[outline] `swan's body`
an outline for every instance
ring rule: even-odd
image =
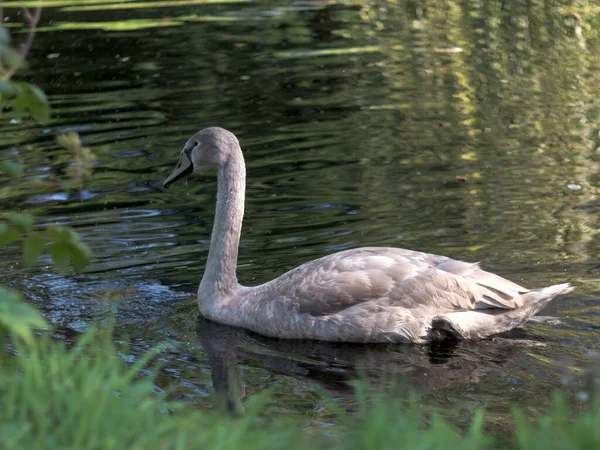
[[[511,329],[524,323],[555,297],[572,289],[567,283],[536,290],[529,290],[498,276],[480,269],[478,265],[454,260],[446,257],[397,248],[368,247],[339,252],[304,264],[267,283],[254,287],[240,286],[236,276],[237,255],[244,209],[245,183],[245,164],[238,141],[232,133],[220,128],[206,128],[191,138],[182,151],[180,162],[164,184],[168,186],[187,174],[205,170],[218,170],[217,208],[206,269],[198,290],[198,302],[201,314],[217,322],[248,329],[270,337],[315,339],[345,342],[410,342],[419,343],[450,337],[462,339],[479,338]]]

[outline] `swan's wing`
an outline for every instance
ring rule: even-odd
[[[529,290],[496,275],[484,271],[476,264],[462,262],[440,256],[394,248],[363,248],[337,253],[305,264],[287,273],[275,281],[279,287],[286,287],[281,294],[295,305],[299,312],[318,316],[338,313],[351,307],[366,302],[371,302],[382,307],[400,307],[412,310],[417,315],[439,314],[444,312],[485,308],[500,308],[511,309],[521,306],[520,294]]]

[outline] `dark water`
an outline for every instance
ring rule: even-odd
[[[534,415],[546,410],[549,389],[559,386],[569,367],[585,367],[599,344],[600,296],[597,224],[599,139],[598,94],[600,9],[585,2],[420,1],[416,2],[248,1],[47,2],[26,76],[50,94],[54,119],[43,127],[27,122],[11,124],[5,114],[0,132],[0,155],[27,162],[29,182],[3,194],[3,207],[34,212],[42,223],[71,224],[93,248],[96,258],[81,275],[56,275],[45,259],[32,269],[22,268],[12,248],[1,250],[0,281],[23,291],[31,302],[43,310],[66,338],[106,318],[117,308],[117,336],[132,343],[123,356],[132,361],[154,344],[166,340],[179,344],[165,355],[158,385],[206,409],[216,404],[215,389],[228,384],[247,397],[267,389],[274,395],[267,408],[309,428],[329,429],[337,424],[315,387],[320,386],[348,409],[355,404],[347,381],[363,373],[376,385],[396,378],[418,390],[424,403],[453,408],[457,417],[470,417],[475,406],[485,406],[492,422],[503,428],[513,405],[523,405]],[[367,245],[399,246],[481,262],[486,268],[532,288],[569,280],[577,291],[543,311],[558,320],[533,324],[499,339],[441,348],[406,346],[354,346],[272,340],[198,320],[194,300],[208,250],[216,189],[214,176],[195,177],[165,192],[161,186],[185,141],[194,132],[211,124],[228,128],[240,137],[248,166],[247,206],[237,274],[243,284],[258,284],[306,261],[338,250]],[[65,175],[68,154],[55,143],[56,133],[75,129],[95,154],[94,177],[81,192],[67,192],[47,181]],[[17,3],[4,3],[11,22],[19,23]]]

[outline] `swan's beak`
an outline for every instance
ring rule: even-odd
[[[163,187],[167,188],[183,177],[193,172],[193,165],[189,158],[185,154],[181,156],[181,157],[176,167],[167,179],[163,182]]]

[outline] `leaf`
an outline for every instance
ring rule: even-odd
[[[0,170],[8,174],[10,177],[15,178],[19,177],[23,174],[24,166],[23,164],[15,161],[7,160],[3,160],[5,161],[0,162]]]
[[[91,258],[92,256],[92,252],[90,248],[84,242],[80,242],[72,247],[71,257],[73,264],[74,269],[77,271],[83,270]]]
[[[32,330],[35,328],[46,328],[48,323],[36,308],[22,302],[19,294],[0,287],[0,323],[11,335],[22,338],[26,342],[31,344],[33,340],[33,335]]]
[[[5,224],[0,224],[0,247],[5,246],[19,239],[22,235],[18,230],[12,227],[9,227]]]
[[[22,94],[20,89],[12,103],[12,113],[14,117],[18,119],[22,119],[26,117],[28,109],[28,100],[27,96]]]
[[[33,119],[39,122],[47,122],[50,118],[50,106],[47,98],[44,92],[36,86],[30,84],[28,85],[30,96],[30,104],[29,108]]]
[[[39,257],[44,252],[46,243],[46,239],[42,236],[38,234],[31,234],[24,240],[23,251],[23,260],[26,266],[30,267],[33,266],[36,261]]]
[[[39,88],[35,85],[31,84],[28,84],[29,89],[36,101],[40,104],[48,104],[48,100],[46,94]]]
[[[52,241],[64,241],[69,239],[68,228],[60,225],[50,225],[47,230],[49,236]]]
[[[8,80],[3,80],[5,81],[0,81],[0,96],[2,96],[5,100],[13,98],[16,94],[16,91],[14,86],[12,82]]]
[[[3,27],[0,27],[0,44],[7,44],[10,42],[11,38],[7,28]]]
[[[12,83],[15,90],[16,96],[12,104],[12,112],[15,117],[19,118],[23,118],[29,113],[33,119],[39,122],[44,122],[50,119],[50,106],[46,95],[38,87],[28,83],[18,82],[20,83]]]
[[[14,213],[10,213],[6,218],[22,232],[26,232],[30,230],[33,225],[34,220],[32,215],[26,214]]]
[[[60,270],[65,270],[69,259],[72,261],[74,270],[79,271],[83,269],[92,256],[92,251],[80,238],[78,234],[71,228],[58,225],[53,225],[48,228],[48,233],[49,237],[52,242],[49,252],[54,262]]]
[[[9,45],[7,45],[4,43],[0,43],[0,55],[2,58],[3,62],[7,67],[12,68],[18,68],[24,66],[24,61],[22,55],[15,49]]]
[[[54,263],[59,271],[65,271],[67,268],[67,264],[70,251],[68,243],[61,241],[52,243],[49,249],[49,253]]]

